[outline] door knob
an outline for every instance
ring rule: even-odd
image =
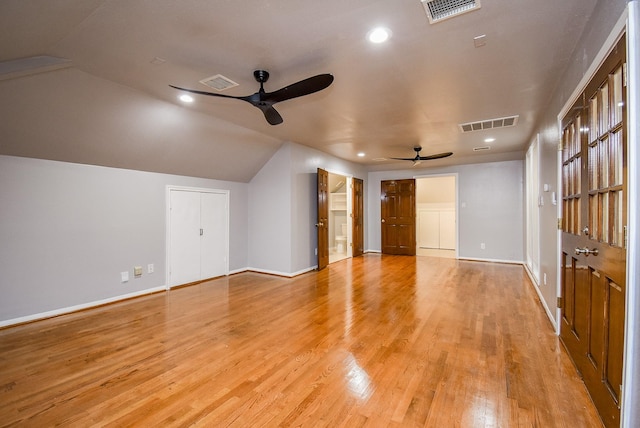
[[[583,254],[586,256],[592,255],[597,256],[598,254],[598,249],[595,249],[591,250],[585,247],[586,248],[575,248],[575,254],[578,255]]]
[[[382,219],[381,222],[384,223],[385,223],[385,219]]]
[[[316,227],[322,227],[324,225],[322,221],[320,222],[315,224]]]

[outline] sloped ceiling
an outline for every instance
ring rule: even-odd
[[[429,163],[434,166],[520,158],[592,11],[597,0],[483,0],[481,9],[431,25],[419,0],[362,0],[313,2],[305,0],[256,1],[90,0],[5,0],[0,3],[0,86],[0,154],[15,155],[247,182],[284,141],[293,141],[363,165],[373,170],[408,168],[411,164],[387,158],[414,156],[413,147],[421,144],[424,155],[453,150],[454,156]],[[219,73],[241,84],[224,92],[229,95],[250,95],[259,88],[252,75],[254,69],[266,69],[272,74],[264,89],[271,91],[319,73],[332,73],[336,81],[326,90],[275,105],[285,122],[277,127],[267,124],[259,110],[242,101],[200,96],[190,105],[181,104],[170,84],[207,91],[199,80]],[[457,124],[518,114],[517,126],[462,134]],[[380,24],[393,32],[389,42],[377,46],[366,41],[366,33]],[[32,65],[37,56],[63,59],[57,62]],[[474,47],[474,37],[485,35],[485,46]],[[474,147],[490,145],[490,151],[473,152]]]

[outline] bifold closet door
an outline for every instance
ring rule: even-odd
[[[184,284],[200,280],[201,251],[200,244],[200,193],[187,191],[171,191],[170,244],[170,285]]]
[[[180,285],[220,276],[227,274],[228,249],[227,227],[228,223],[228,194],[224,193],[171,190],[170,195],[170,219],[169,282],[170,286]]]

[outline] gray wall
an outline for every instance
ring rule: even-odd
[[[0,156],[0,303],[0,324],[5,321],[140,293],[166,287],[165,223],[166,209],[165,194],[167,185],[223,189],[230,191],[230,270],[245,268],[247,264],[247,242],[248,184],[50,161],[4,156]],[[145,274],[140,278],[133,278],[134,265],[143,265]],[[121,283],[119,274],[129,270],[130,282]],[[146,274],[146,265],[154,263],[155,273]]]
[[[457,173],[458,193],[458,217],[459,257],[475,259],[522,262],[524,258],[524,219],[523,215],[524,161],[509,161],[440,168],[377,172],[370,172],[368,176],[367,213],[368,225],[368,251],[381,251],[380,206],[380,184],[382,180],[410,178],[421,176]],[[480,249],[480,243],[485,243],[485,250]]]
[[[366,181],[366,172],[361,166],[334,157],[316,150],[294,143],[285,143],[250,182],[249,199],[249,266],[256,270],[285,275],[292,275],[309,270],[317,266],[317,257],[314,250],[317,246],[317,234],[315,226],[317,214],[317,167],[346,175],[361,178]]]

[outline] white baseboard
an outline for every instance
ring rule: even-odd
[[[123,295],[120,295],[106,299],[58,309],[16,318],[0,321],[0,328],[44,319],[92,308],[107,304],[129,299],[159,292],[165,291],[167,290],[166,286],[162,286]]]
[[[258,268],[248,267],[234,270],[228,273],[229,275],[241,273],[246,272],[251,272],[262,273],[266,274],[291,278],[317,269],[317,265],[316,265],[291,273],[271,270]]]
[[[559,334],[559,331],[557,323],[541,292],[540,287],[533,274],[530,270],[528,265],[525,263],[523,263],[523,266],[532,283],[534,288],[545,311],[557,335]]]
[[[459,255],[458,260],[463,261],[468,261],[489,262],[494,263],[511,264],[524,265],[524,261],[509,260],[493,259],[481,258],[477,258],[460,256]]]

